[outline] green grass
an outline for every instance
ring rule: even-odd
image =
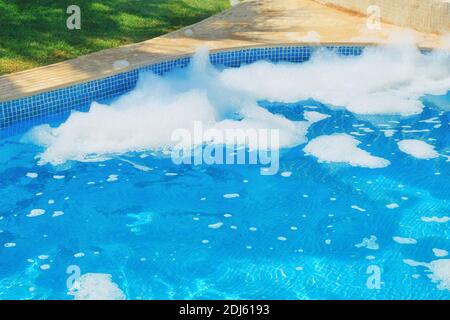
[[[197,22],[222,10],[229,6],[229,0],[75,0],[0,0],[0,74],[9,73],[58,62],[96,51],[146,40],[157,36]],[[81,7],[81,30],[67,30],[66,21],[69,16],[65,11],[70,4],[75,4]]]

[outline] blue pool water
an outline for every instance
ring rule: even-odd
[[[315,157],[305,155],[304,144],[281,150],[279,175],[261,176],[259,165],[174,165],[170,158],[162,158],[150,152],[127,153],[102,162],[78,162],[57,166],[49,164],[37,166],[35,157],[43,148],[23,140],[23,134],[2,139],[0,145],[0,299],[72,299],[67,286],[68,266],[77,266],[82,273],[108,274],[127,299],[450,299],[449,257],[444,252],[450,250],[450,229],[445,217],[450,216],[450,163],[445,155],[450,155],[450,113],[437,108],[431,99],[424,99],[425,108],[421,114],[407,117],[381,116],[363,117],[310,100],[287,104],[261,101],[260,105],[291,120],[303,120],[304,111],[312,110],[331,116],[312,125],[307,132],[308,141],[323,135],[342,133],[352,135],[360,141],[360,148],[391,161],[388,167],[372,169],[344,164],[318,162]],[[433,145],[442,156],[427,160],[418,159],[400,151],[397,144],[399,139],[418,139]],[[379,274],[380,287],[371,287],[373,273]],[[36,209],[46,210],[43,214],[31,217],[30,212],[39,213]],[[433,267],[432,261],[442,261],[441,268]],[[392,137],[386,130],[396,130]]]

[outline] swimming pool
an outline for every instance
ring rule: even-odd
[[[253,61],[238,68],[214,67],[208,64],[207,53],[201,51],[188,68],[170,70],[162,76],[141,73],[136,88],[122,96],[99,100],[89,111],[51,119],[50,125],[36,123],[32,130],[4,137],[0,144],[1,177],[0,184],[0,299],[79,299],[96,297],[138,299],[450,299],[450,228],[450,136],[449,55],[444,53],[421,53],[409,48],[371,48],[355,57],[319,49],[306,63]],[[267,164],[175,163],[170,154],[176,146],[170,135],[180,127],[195,135],[194,121],[217,133],[229,129],[276,129],[280,137],[270,155],[278,155],[275,172],[264,174]],[[261,149],[260,145],[249,139],[222,151],[233,156],[243,149],[246,154]],[[195,139],[194,149],[230,142],[213,135]]]

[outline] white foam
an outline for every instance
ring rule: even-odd
[[[429,217],[424,217],[426,216],[422,217],[421,216],[421,220],[425,222],[445,223],[449,221],[450,221],[450,217],[446,216],[440,217],[435,216]]]
[[[432,274],[429,275],[429,278],[434,282],[438,284],[438,290],[450,290],[450,259],[439,259],[433,261],[427,265]]]
[[[310,141],[303,150],[306,155],[311,155],[318,158],[319,162],[336,163],[347,163],[352,166],[365,167],[373,169],[386,167],[391,163],[387,160],[379,157],[373,156],[368,152],[362,149],[358,148],[358,146],[361,142],[349,135],[345,134],[336,134],[332,135],[326,135],[320,136]]]
[[[6,242],[8,243],[4,243],[4,247],[7,248],[12,248],[16,246],[16,243],[12,242]]]
[[[272,101],[294,102],[311,98],[331,105],[342,106],[353,112],[361,114],[397,114],[408,115],[420,113],[423,107],[420,97],[426,94],[446,94],[450,78],[450,55],[437,51],[423,56],[415,47],[406,45],[401,47],[366,48],[362,56],[356,57],[343,57],[329,52],[318,50],[307,63],[298,64],[259,62],[234,69],[217,70],[209,66],[207,52],[201,50],[190,67],[168,74],[164,78],[152,75],[141,75],[135,90],[115,101],[110,106],[93,103],[88,113],[74,112],[66,122],[56,128],[45,125],[33,129],[30,134],[31,140],[45,149],[38,156],[39,164],[61,164],[69,160],[84,161],[101,161],[120,154],[137,151],[156,151],[167,154],[178,144],[171,136],[176,129],[185,129],[192,133],[194,121],[201,121],[205,129],[216,129],[222,132],[227,129],[280,129],[280,148],[292,147],[306,142],[305,131],[314,122],[323,119],[328,115],[306,111],[304,117],[310,121],[291,121],[283,116],[274,114],[259,106],[256,101],[267,99]],[[258,146],[253,139],[238,142],[254,149]],[[375,167],[387,166],[386,160],[369,158],[376,162]],[[230,141],[206,141],[194,141],[195,145],[210,143],[226,143]]]
[[[428,268],[429,273],[432,273],[427,276],[433,281],[431,282],[437,283],[437,288],[440,290],[450,290],[450,259],[440,259],[429,262],[431,263],[420,262],[409,259],[404,259],[403,262],[408,265],[414,267],[422,266]]]
[[[364,238],[361,243],[356,244],[355,247],[360,248],[364,248],[364,247],[370,250],[378,250],[379,248],[379,246],[377,242],[376,244],[377,238],[377,237],[373,235],[372,235],[368,238]]]
[[[391,204],[387,204],[386,207],[389,209],[395,209],[399,207],[400,206],[396,203],[389,203]]]
[[[28,172],[26,175],[26,177],[33,179],[37,178],[38,176],[38,174],[33,172]]]
[[[364,212],[367,210],[356,205],[351,205],[351,208],[358,211],[363,212]]]
[[[111,174],[111,176],[110,174],[106,180],[108,182],[114,182],[118,180],[118,175],[114,174]]]
[[[407,245],[412,244],[416,244],[417,242],[417,240],[412,238],[407,238],[398,236],[394,236],[393,239],[396,242],[400,244],[404,244]]]
[[[398,142],[398,146],[401,151],[416,158],[421,159],[430,159],[435,158],[439,156],[438,152],[434,150],[434,146],[430,145],[423,141],[419,140],[411,139],[406,140],[402,140]]]
[[[281,175],[282,177],[286,177],[286,178],[291,176],[292,174],[292,172],[288,171],[284,171],[286,172],[282,172]]]
[[[449,252],[448,251],[443,249],[433,248],[432,250],[435,256],[438,257],[444,257],[448,256]]]
[[[228,194],[224,194],[223,197],[227,199],[237,198],[241,196],[237,193],[230,193]]]
[[[43,209],[32,209],[28,215],[27,213],[27,217],[35,217],[45,214],[46,211]]]
[[[311,98],[329,104],[337,106],[343,106],[349,111],[360,114],[395,114],[408,115],[421,113],[423,106],[419,98],[427,93],[434,94],[445,94],[449,88],[450,76],[450,55],[442,52],[436,52],[429,55],[423,55],[412,44],[389,48],[385,47],[367,48],[360,57],[344,57],[323,51],[316,52],[308,63],[298,64],[281,64],[275,65],[268,62],[259,62],[236,69],[227,69],[220,77],[221,81],[234,88],[244,90],[259,99],[266,99],[271,101],[294,102]]]
[[[221,222],[216,222],[218,223],[210,224],[209,223],[208,228],[214,229],[218,229],[223,226],[223,223]]]
[[[75,300],[125,300],[125,295],[118,285],[112,281],[112,275],[108,274],[94,273],[88,273],[81,276],[79,282],[79,286],[78,290],[67,293],[73,295]]]
[[[93,102],[89,112],[73,112],[67,121],[56,128],[45,125],[34,128],[28,136],[35,143],[45,148],[38,156],[40,165],[50,163],[56,165],[61,164],[69,160],[82,161],[102,161],[117,155],[132,152],[153,151],[160,155],[168,154],[174,147],[189,148],[204,144],[235,144],[234,137],[230,138],[224,133],[228,129],[245,130],[274,129],[279,130],[280,144],[265,147],[279,148],[296,146],[306,141],[305,133],[310,123],[306,121],[292,121],[280,115],[271,113],[257,104],[257,99],[240,90],[229,87],[227,83],[221,81],[221,72],[208,65],[207,52],[200,52],[190,67],[162,77],[143,73],[136,87],[132,92],[121,97],[109,106]],[[194,141],[176,141],[171,138],[175,130],[184,129],[193,135],[195,122],[201,122],[204,131],[212,129],[221,132],[225,140],[212,140],[208,137]],[[261,147],[254,138],[245,139],[236,142],[253,149]]]

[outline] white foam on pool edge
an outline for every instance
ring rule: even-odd
[[[112,275],[108,274],[96,273],[88,273],[84,274],[80,277],[78,290],[74,291],[68,292],[69,295],[73,295],[75,300],[125,300],[126,298],[124,292],[120,289],[118,285],[112,281]]]
[[[344,134],[334,134],[332,135],[322,135],[310,141],[303,149],[306,155],[310,155],[316,157],[319,162],[332,163],[346,163],[356,167],[365,167],[373,169],[386,167],[391,163],[388,160],[378,157],[372,155],[368,152],[362,149],[358,148],[358,145],[362,143],[350,135]]]
[[[407,140],[402,140],[397,143],[399,148],[402,152],[419,159],[424,159],[426,160],[439,157],[439,153],[435,149],[435,147],[423,141],[414,139],[405,139]]]
[[[135,151],[153,150],[167,153],[179,144],[170,138],[175,129],[183,128],[192,133],[193,121],[201,121],[207,129],[215,129],[222,131],[228,128],[239,129],[280,129],[280,148],[292,147],[306,142],[305,134],[311,121],[292,121],[280,115],[273,114],[257,105],[257,101],[264,100],[284,102],[292,102],[312,98],[332,105],[343,106],[352,112],[366,114],[394,114],[409,115],[421,112],[423,106],[419,98],[425,94],[442,94],[447,93],[450,71],[441,66],[449,64],[450,55],[436,52],[426,55],[421,54],[414,45],[400,47],[366,48],[361,56],[349,58],[318,50],[308,62],[297,64],[259,62],[236,69],[216,70],[209,66],[207,52],[200,52],[189,68],[168,74],[163,78],[152,75],[141,75],[136,89],[114,101],[111,106],[93,103],[88,113],[74,112],[65,123],[56,128],[45,125],[33,129],[29,136],[33,142],[43,147],[44,151],[39,156],[39,164],[50,163],[56,165],[70,160],[81,161],[101,161],[115,155]],[[256,142],[245,139],[241,143],[254,149]],[[212,141],[219,144],[224,141]],[[201,144],[207,141],[197,141]]]
[[[304,121],[292,121],[281,115],[272,113],[257,104],[257,99],[220,81],[221,72],[210,65],[207,52],[200,51],[189,67],[161,77],[151,74],[141,74],[136,88],[129,93],[120,97],[109,106],[93,102],[88,113],[74,112],[65,123],[56,128],[45,125],[36,127],[27,135],[28,139],[44,148],[43,152],[38,155],[38,164],[50,163],[56,165],[72,160],[77,161],[103,161],[115,156],[130,152],[154,151],[163,156],[170,156],[171,151],[190,149],[206,144],[224,144],[244,146],[253,149],[276,149],[296,146],[306,141],[305,134],[311,123]],[[238,141],[226,134],[229,129],[242,131],[253,130],[277,130],[279,134],[279,144],[275,141],[268,144],[263,143],[260,138],[252,135],[238,137]],[[184,139],[174,135],[182,130],[194,138],[197,123],[201,123],[204,132],[210,129],[222,133],[220,138],[216,135],[212,138],[206,135],[200,138]]]
[[[238,68],[225,70],[221,76],[221,81],[226,82],[229,86],[243,90],[262,100],[285,102],[295,102],[309,99],[313,99],[329,105],[343,106],[349,111],[360,114],[395,114],[408,115],[420,113],[423,107],[420,99],[425,93],[436,94],[443,94],[447,92],[450,79],[450,69],[441,67],[450,64],[450,56],[444,52],[436,52],[430,56],[422,55],[415,45],[411,43],[400,46],[366,48],[361,56],[351,58],[339,56],[324,50],[317,50],[308,62],[300,64],[258,62]]]

